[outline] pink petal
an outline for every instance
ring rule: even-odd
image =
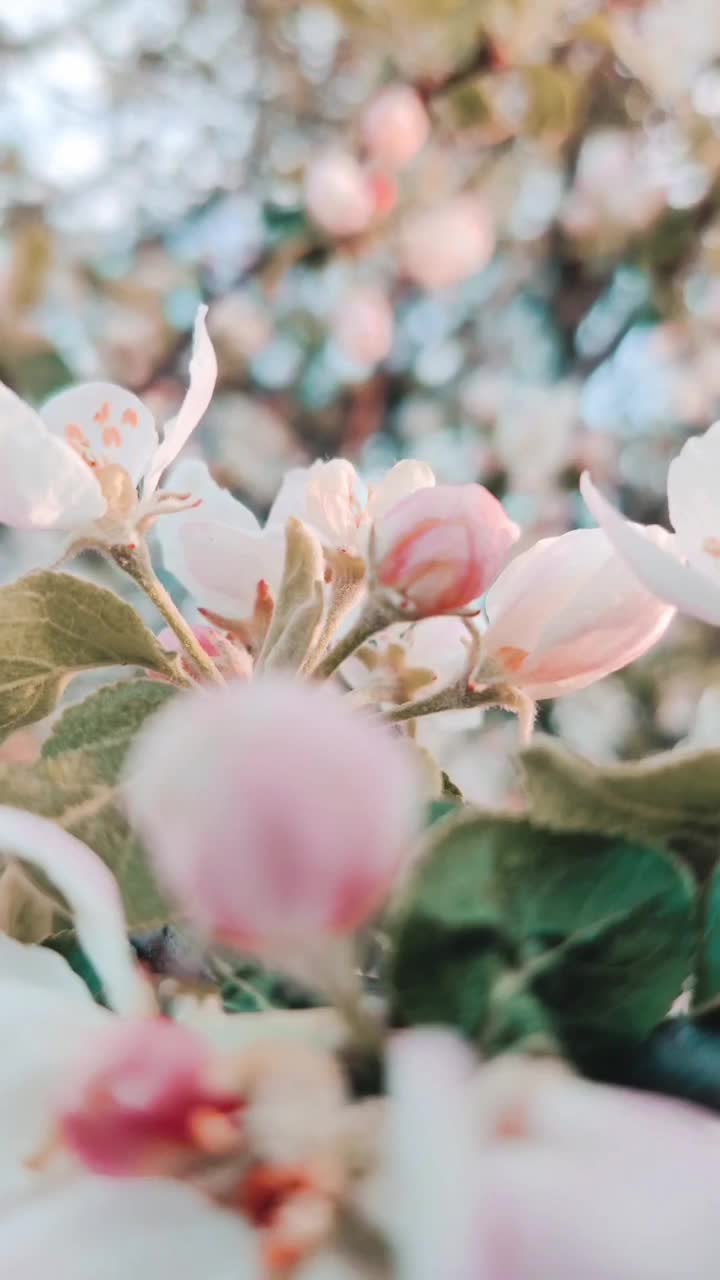
[[[157,446],[157,436],[153,416],[135,395],[119,386],[103,382],[92,382],[71,387],[50,398],[42,407],[41,416],[52,436],[62,439],[87,465],[117,464],[124,468],[137,486]]]
[[[104,864],[90,848],[49,820],[8,806],[0,806],[0,848],[6,854],[38,867],[62,894],[71,909],[79,942],[100,978],[109,1000],[118,1011],[143,1011],[147,1006],[146,986],[138,975],[127,937],[121,899],[114,879]]]
[[[72,448],[49,431],[40,417],[4,385],[0,383],[0,522],[20,530],[54,530],[70,532],[101,517],[107,509],[107,504],[91,471]]]
[[[193,350],[189,371],[189,384],[185,397],[177,415],[166,424],[163,438],[145,475],[143,497],[147,498],[155,492],[162,474],[177,456],[204,415],[211,401],[217,377],[217,362],[214,350],[206,328],[205,319],[208,308],[202,305],[198,310],[194,326]]]
[[[651,539],[644,527],[629,522],[606,501],[593,485],[586,472],[581,478],[580,487],[588,507],[600,524],[622,558],[648,590],[661,599],[685,613],[714,625],[720,625],[720,585],[707,574],[691,566],[682,564],[669,548],[673,545],[671,535],[667,535],[666,545],[662,546]]]

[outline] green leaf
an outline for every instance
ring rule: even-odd
[[[700,913],[700,930],[693,997],[693,1004],[697,1009],[720,1000],[720,868],[718,866],[703,889]]]
[[[31,574],[0,590],[0,739],[15,729],[42,719],[53,710],[69,680],[80,671],[118,665],[140,666],[172,677],[172,662],[134,609],[111,591],[63,573],[46,571]]]
[[[127,752],[141,723],[177,693],[168,684],[140,680],[124,682],[104,689],[64,713],[48,741],[44,757],[35,766],[7,765],[0,767],[0,804],[11,804],[51,819],[89,845],[115,874],[122,892],[129,928],[149,928],[166,922],[173,916],[156,885],[143,850],[129,826],[122,807],[119,783]]]
[[[71,929],[66,929],[58,932],[46,939],[43,945],[63,956],[72,970],[84,981],[95,1001],[104,1005],[106,1002],[102,984],[93,966],[78,943],[75,931]]]
[[[439,825],[435,844],[419,866],[396,921],[396,945],[391,979],[398,1015],[407,1022],[451,1021],[493,1050],[532,1036],[556,1037],[571,1055],[612,1038],[635,1040],[644,1038],[666,1013],[692,967],[694,891],[692,877],[667,854],[637,844],[590,835],[567,836],[541,829],[517,817],[472,814]]]
[[[607,1053],[592,1064],[592,1075],[603,1082],[660,1093],[720,1111],[720,1028],[702,1019],[680,1015],[665,1019],[645,1042],[632,1045],[614,1044]]]
[[[663,753],[641,761],[599,767],[565,749],[552,738],[539,738],[519,759],[531,817],[540,824],[559,831],[591,831],[677,845],[698,870],[704,873],[716,858],[720,839],[720,750]]]

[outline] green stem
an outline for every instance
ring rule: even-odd
[[[388,609],[370,599],[367,603],[357,622],[327,654],[314,670],[313,676],[319,679],[326,679],[336,671],[349,656],[374,634],[384,629],[397,619]]]
[[[138,547],[116,546],[110,552],[112,558],[121,570],[131,577],[152,602],[178,638],[185,652],[195,668],[212,683],[223,685],[224,681],[212,660],[202,647],[167,591],[154,573],[145,543],[141,543]]]

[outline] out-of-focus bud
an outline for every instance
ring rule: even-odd
[[[410,615],[422,617],[459,611],[484,594],[503,566],[519,531],[496,498],[480,484],[460,486],[442,485],[418,491],[399,502],[375,524],[373,575],[376,585],[394,592]]]
[[[484,655],[498,666],[509,682],[521,688],[533,699],[552,697],[584,687],[635,660],[661,638],[674,614],[673,608],[655,599],[624,565],[602,530],[577,530],[540,541],[518,557],[504,570],[488,594],[486,605],[489,627],[484,639]],[[672,536],[657,529],[658,540]]]
[[[251,683],[195,692],[171,704],[141,735],[130,762],[128,785],[130,811],[152,857],[161,880],[203,931],[249,951],[353,930],[382,902],[402,866],[415,825],[417,796],[415,772],[403,744],[383,725],[354,710],[332,689],[273,674]]]
[[[352,359],[363,365],[373,365],[385,359],[392,346],[394,326],[393,311],[385,291],[378,286],[367,285],[354,288],[343,300],[334,318],[333,333],[338,346]]]
[[[149,1175],[180,1170],[184,1162],[201,1152],[213,1154],[235,1150],[241,1143],[242,1100],[213,1086],[210,1077],[211,1055],[204,1041],[192,1031],[163,1018],[136,1020],[116,1019],[99,1033],[95,1043],[85,1047],[86,1055],[75,1071],[60,1104],[58,1120],[62,1142],[86,1167],[100,1174],[116,1176]]]
[[[401,233],[399,247],[400,261],[407,275],[416,283],[426,289],[441,289],[458,283],[484,267],[491,258],[495,244],[495,230],[492,218],[487,208],[478,198],[467,195],[456,197],[435,208],[412,215],[406,222]]]
[[[356,235],[366,230],[375,213],[375,199],[369,177],[355,158],[349,153],[336,149],[327,149],[315,155],[311,160],[305,174],[305,202],[308,214],[317,225],[330,235],[339,237]]]
[[[409,163],[426,142],[429,131],[429,121],[427,112],[417,92],[410,85],[396,84],[384,89],[374,98],[365,111],[361,125],[362,139],[373,162],[391,169],[399,169]]]

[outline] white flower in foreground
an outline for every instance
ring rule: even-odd
[[[368,491],[350,462],[336,459],[289,471],[272,506],[264,529],[250,510],[213,482],[204,463],[189,460],[181,463],[172,472],[173,487],[190,490],[202,505],[178,513],[173,521],[158,526],[158,536],[165,565],[203,608],[225,619],[245,620],[253,615],[260,593],[275,597],[282,577],[285,551],[285,524],[290,516],[298,517],[315,531],[329,556],[338,551],[366,556],[372,522],[413,491],[435,484],[432,471],[424,462],[402,461],[392,468],[378,485]]]
[[[0,936],[0,1127],[0,1274],[9,1277],[52,1275],[61,1280],[124,1280],[135,1274],[162,1280],[261,1280],[282,1262],[296,1261],[323,1241],[332,1224],[333,1194],[314,1167],[324,1170],[345,1118],[346,1100],[340,1072],[317,1038],[328,1034],[312,1012],[307,1036],[274,1015],[227,1016],[218,1011],[202,1032],[155,1015],[148,986],[139,973],[126,938],[126,928],[114,879],[93,852],[49,821],[0,806],[0,848],[43,871],[62,892],[74,916],[79,940],[101,981],[111,1009],[101,1008],[59,955]]]
[[[156,491],[162,474],[178,454],[207,409],[214,387],[217,369],[214,352],[205,327],[206,307],[201,307],[196,320],[189,386],[177,415],[166,426],[160,441],[152,415],[134,394],[110,383],[85,383],[54,395],[38,414],[0,383],[0,522],[18,530],[51,531],[68,535],[68,547],[133,545],[141,532],[159,515],[174,512],[186,505],[191,495]]]
[[[720,626],[720,496],[716,483],[720,462],[720,423],[715,423],[702,436],[690,438],[670,465],[667,486],[670,517],[676,536],[666,535],[664,542],[659,543],[651,527],[631,523],[612,507],[595,488],[587,473],[581,477],[580,487],[588,507],[604,530],[620,557],[648,591],[684,613],[716,626]]]
[[[558,1066],[508,1055],[478,1069],[461,1045],[439,1031],[421,1031],[399,1035],[390,1050],[389,1178],[384,1186],[385,1201],[393,1206],[392,1232],[397,1252],[397,1280],[597,1280],[707,1280],[720,1270],[720,1121],[702,1110],[670,1100],[589,1083]]]

